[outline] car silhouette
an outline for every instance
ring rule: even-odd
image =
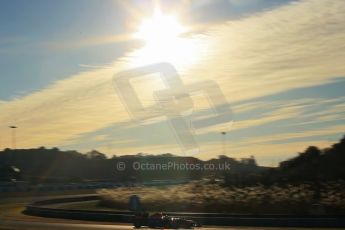
[[[136,213],[134,219],[134,226],[135,228],[139,228],[143,226],[146,226],[152,228],[159,228],[176,229],[180,228],[189,229],[197,227],[201,227],[201,225],[195,221],[183,218],[175,217],[171,217],[167,215],[160,213],[156,213],[150,216],[146,213]]]

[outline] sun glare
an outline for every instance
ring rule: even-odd
[[[136,37],[145,41],[149,46],[150,44],[161,45],[168,44],[175,39],[181,34],[185,31],[185,27],[181,26],[176,17],[163,15],[158,7],[154,11],[152,18],[144,20],[141,25],[138,32],[136,33]]]
[[[200,56],[197,51],[204,50],[199,47],[199,44],[197,40],[190,37],[185,36],[187,31],[187,27],[181,25],[176,17],[172,15],[165,15],[160,11],[159,7],[156,7],[151,18],[143,20],[138,30],[134,35],[136,39],[144,40],[145,44],[142,48],[132,53],[129,65],[132,67],[136,67],[157,62],[168,62],[178,67],[184,68],[189,66],[196,61],[197,57]]]

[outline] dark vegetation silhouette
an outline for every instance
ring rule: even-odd
[[[320,149],[314,146],[308,147],[305,151],[300,153],[295,157],[280,163],[279,167],[271,168],[258,166],[254,157],[239,160],[226,156],[221,155],[217,158],[204,161],[194,157],[176,156],[169,153],[158,155],[152,155],[140,153],[136,155],[114,156],[110,159],[104,154],[95,150],[84,154],[74,151],[62,151],[57,148],[47,149],[43,147],[36,149],[6,149],[0,152],[0,181],[17,179],[33,183],[83,182],[93,181],[138,182],[152,180],[200,179],[204,178],[215,179],[224,179],[226,185],[247,185],[259,183],[263,184],[286,183],[298,183],[306,181],[317,183],[321,181],[340,180],[345,180],[345,137],[331,147],[326,149]],[[172,168],[169,170],[155,170],[151,169],[141,170],[133,170],[134,161],[143,164],[168,164],[172,162],[176,164],[197,164],[202,165],[210,163],[217,166],[220,164],[229,164],[231,169],[226,171],[218,170],[209,170],[205,171],[199,170],[178,170]],[[122,171],[116,169],[118,162],[122,162],[126,164],[126,169]],[[21,170],[19,174],[11,171],[12,165]]]
[[[267,168],[259,173],[247,172],[249,173],[240,173],[233,171],[229,173],[225,174],[225,183],[228,185],[248,185],[258,183],[270,185],[276,183],[280,184],[308,182],[313,182],[317,186],[317,182],[340,180],[345,180],[345,136],[340,141],[329,148],[323,149],[313,146],[308,147],[305,151],[300,153],[295,157],[281,162],[277,168]]]
[[[0,165],[8,169],[14,165],[21,170],[21,178],[25,181],[33,183],[83,182],[92,181],[138,182],[152,180],[194,179],[209,178],[217,178],[222,177],[223,171],[210,170],[206,172],[198,170],[187,170],[182,168],[178,169],[178,165],[193,164],[199,164],[201,168],[203,164],[212,164],[216,165],[227,162],[231,166],[231,170],[242,171],[259,171],[260,167],[256,165],[255,159],[251,158],[246,161],[240,161],[224,156],[219,156],[219,158],[206,161],[193,157],[176,156],[169,153],[158,155],[151,155],[140,153],[136,155],[114,156],[109,159],[102,153],[95,150],[84,154],[74,151],[62,151],[56,148],[50,149],[41,147],[37,149],[20,149],[16,150],[6,149],[0,153]],[[152,170],[149,165],[168,165],[172,163],[176,165],[166,170]],[[136,161],[145,166],[145,170],[137,170],[133,168]],[[123,162],[126,166],[125,171],[117,170],[116,166],[119,162]],[[2,180],[10,180],[14,178],[4,171]]]

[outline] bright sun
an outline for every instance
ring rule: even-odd
[[[168,44],[176,39],[180,35],[185,32],[185,27],[181,26],[177,19],[173,16],[167,16],[163,15],[158,7],[156,7],[153,16],[149,19],[144,20],[141,25],[138,32],[135,35],[137,38],[142,39],[149,45],[153,44],[157,45],[161,45]]]
[[[134,34],[135,38],[145,41],[145,46],[134,52],[131,56],[130,66],[135,67],[160,62],[168,62],[178,67],[185,67],[189,66],[196,61],[197,57],[199,56],[198,51],[202,50],[196,40],[186,36],[184,36],[188,30],[187,27],[182,26],[177,19],[177,18],[171,15],[163,15],[158,7],[156,7],[151,18],[143,20],[139,28],[137,33]]]

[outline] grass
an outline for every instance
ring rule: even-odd
[[[254,186],[242,187],[224,187],[218,184],[207,184],[198,182],[182,185],[159,187],[141,187],[108,189],[104,189],[97,191],[101,196],[100,205],[104,207],[128,210],[128,200],[131,195],[139,195],[142,205],[151,211],[205,212],[243,213],[250,214],[345,214],[345,181],[334,181],[326,183],[321,183],[317,188],[311,184],[305,183],[294,185],[290,184],[283,186],[276,185],[266,186],[259,184]]]
[[[54,206],[54,205],[51,207],[56,208],[66,209],[75,210],[87,210],[106,211],[114,211],[114,209],[112,208],[106,207],[99,205],[99,201],[97,200],[93,201],[89,201],[75,202],[59,204]]]

